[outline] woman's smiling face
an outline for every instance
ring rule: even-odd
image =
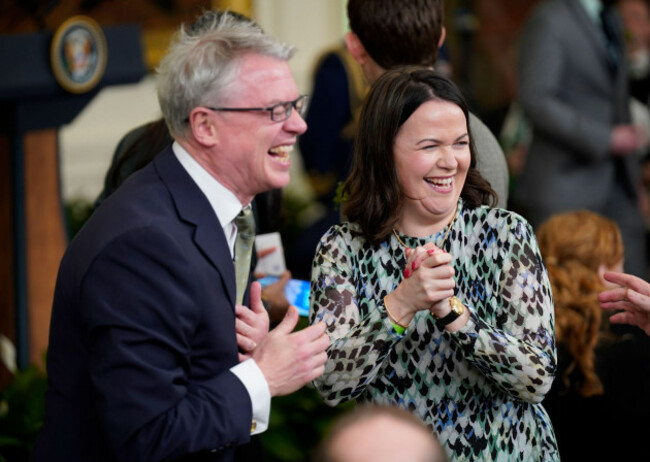
[[[405,195],[404,207],[400,220],[414,220],[419,223],[447,223],[453,215],[471,163],[468,128],[466,118],[461,108],[453,103],[441,100],[431,100],[422,104],[406,121],[400,128],[396,136],[394,146],[394,155],[399,183]]]

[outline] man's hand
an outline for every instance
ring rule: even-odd
[[[281,321],[284,317],[289,306],[289,303],[285,295],[285,288],[291,277],[291,272],[286,269],[277,281],[268,285],[262,289],[262,300],[267,303],[269,317],[272,324],[275,324]]]
[[[308,327],[300,331],[292,332],[298,321],[298,312],[296,307],[290,306],[285,316],[278,326],[264,337],[252,354],[253,358],[264,375],[269,386],[271,396],[280,396],[290,394],[323,374],[327,355],[326,350],[329,345],[329,338],[325,333],[325,324],[321,322]]]
[[[269,316],[261,301],[261,285],[256,281],[251,284],[250,291],[250,309],[242,305],[236,305],[235,309],[236,315],[236,329],[237,343],[240,350],[244,352],[239,354],[239,358],[240,362],[250,358],[250,354],[269,332]]]
[[[615,125],[610,136],[610,151],[617,156],[625,156],[633,154],[637,150],[645,143],[643,132],[636,126],[629,124]]]
[[[650,335],[650,284],[647,282],[637,277],[623,273],[607,272],[603,275],[606,280],[623,287],[607,290],[598,294],[598,299],[602,308],[607,309],[624,310],[613,315],[609,318],[611,323],[618,324],[627,324],[636,325]]]

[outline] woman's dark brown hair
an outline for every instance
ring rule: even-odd
[[[401,67],[387,72],[375,82],[363,106],[355,143],[351,172],[343,187],[342,196],[344,202],[342,212],[350,220],[360,224],[364,237],[373,244],[381,242],[387,238],[398,219],[403,205],[404,195],[398,180],[393,150],[396,136],[400,128],[413,113],[426,101],[445,101],[458,105],[465,115],[470,142],[471,162],[461,195],[467,207],[472,208],[485,204],[493,206],[497,199],[496,194],[476,168],[475,148],[471,139],[468,107],[460,91],[454,83],[429,68],[419,67]]]

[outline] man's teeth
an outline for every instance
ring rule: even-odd
[[[281,157],[289,157],[290,152],[293,150],[293,145],[286,145],[284,146],[280,146],[272,148],[269,151],[270,153],[275,154]]]
[[[441,179],[428,179],[428,178],[424,180],[435,186],[445,188],[451,187],[451,186],[453,182],[453,178]]]

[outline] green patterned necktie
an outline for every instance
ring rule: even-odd
[[[235,249],[234,254],[237,294],[236,299],[238,304],[242,303],[244,294],[248,283],[252,254],[255,236],[255,222],[251,206],[244,207],[234,220],[234,222],[237,227],[237,234],[235,242]]]

